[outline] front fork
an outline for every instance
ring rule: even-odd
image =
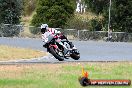
[[[69,49],[61,42],[58,43],[62,46],[63,46],[64,50],[64,57],[69,51]]]

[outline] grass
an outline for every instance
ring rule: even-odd
[[[85,63],[72,63],[54,64],[28,64],[22,65],[24,64],[16,65],[0,65],[0,88],[84,88],[79,84],[78,79],[78,78],[81,74],[81,70],[83,65],[86,72],[87,71],[89,74],[89,78],[92,79],[128,79],[132,80],[132,62],[87,62]],[[97,88],[132,88],[132,86],[101,86]],[[87,88],[95,88],[95,86],[91,86]]]
[[[10,60],[23,59],[27,59],[41,57],[46,55],[46,53],[44,52],[42,52],[35,50],[30,49],[20,48],[11,47],[3,45],[0,45],[0,61]]]

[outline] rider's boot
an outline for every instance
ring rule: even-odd
[[[77,49],[73,44],[72,42],[69,42],[70,48],[73,49]]]

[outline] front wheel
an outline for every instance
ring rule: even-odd
[[[74,60],[78,60],[80,57],[80,53],[74,52],[72,52],[71,56],[70,54],[71,58],[73,58]]]
[[[54,57],[60,61],[63,61],[64,59],[64,57],[63,57],[58,54],[59,53],[55,51],[57,50],[53,47],[50,47],[50,52]]]

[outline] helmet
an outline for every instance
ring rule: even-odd
[[[41,32],[45,32],[48,28],[48,25],[46,24],[42,24],[41,27]]]

